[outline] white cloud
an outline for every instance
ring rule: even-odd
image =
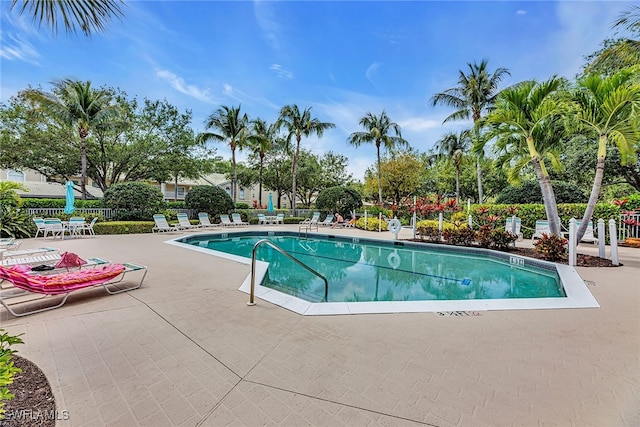
[[[291,71],[285,69],[279,64],[273,64],[268,68],[281,78],[293,79],[294,75]]]
[[[254,0],[253,4],[254,6],[254,15],[259,26],[263,33],[263,35],[267,42],[273,49],[277,50],[281,47],[279,41],[281,30],[280,25],[275,18],[276,14],[274,11],[274,6],[271,2],[267,2],[260,0]]]
[[[167,70],[158,70],[156,73],[157,76],[166,81],[175,89],[180,92],[187,95],[204,102],[211,103],[215,102],[211,97],[208,89],[201,89],[194,85],[186,84],[183,78]]]
[[[527,11],[525,10],[517,10],[516,13],[516,15],[523,15],[527,14]]]
[[[224,84],[223,87],[223,94],[231,97],[232,96],[233,96],[234,91],[232,86],[228,84]]]
[[[402,129],[406,129],[410,131],[418,132],[442,127],[442,121],[437,121],[437,120],[421,118],[413,117],[414,118],[409,118],[402,121],[398,122],[398,124]]]
[[[38,59],[40,55],[30,42],[18,35],[0,33],[0,57],[7,60],[19,60],[39,66]]]

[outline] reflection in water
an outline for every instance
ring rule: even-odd
[[[270,240],[293,256],[325,276],[329,283],[328,301],[402,301],[557,297],[564,296],[555,272],[514,266],[489,258],[394,246],[354,243],[330,240],[302,239],[290,236],[270,236]],[[264,285],[314,302],[322,301],[324,294],[324,282],[268,246],[264,245],[257,250],[257,258],[270,263]],[[250,258],[254,244],[263,237],[247,237],[217,240],[207,236],[208,248]],[[199,244],[195,239],[192,244]]]

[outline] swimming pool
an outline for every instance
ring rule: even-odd
[[[256,296],[305,314],[320,314],[377,312],[504,309],[511,308],[556,308],[576,306],[575,296],[580,296],[578,306],[599,306],[573,268],[488,250],[478,249],[327,235],[314,235],[307,239],[291,232],[260,232],[242,231],[190,236],[172,240],[172,243],[242,262],[250,262],[251,252],[257,241],[265,237],[327,278],[329,284],[326,296],[323,281],[266,245],[261,246],[256,252],[260,267],[257,282],[263,284],[256,289]],[[248,281],[240,288],[246,290]]]

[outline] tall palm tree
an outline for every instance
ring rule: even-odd
[[[505,76],[509,76],[510,72],[505,68],[498,68],[491,74],[487,69],[487,60],[483,60],[479,63],[467,63],[468,71],[459,70],[458,86],[448,89],[443,92],[435,94],[431,99],[433,107],[439,104],[455,108],[457,110],[444,119],[443,123],[450,121],[472,119],[475,126],[481,117],[493,107],[499,93],[498,88],[500,82]],[[482,177],[481,161],[482,153],[479,151],[477,162],[478,196],[480,204],[483,200]]]
[[[251,122],[250,132],[248,138],[249,147],[254,154],[258,156],[259,160],[259,205],[263,207],[262,200],[263,169],[265,156],[270,151],[274,141],[276,130],[274,125],[269,125],[265,120],[258,118]]]
[[[460,203],[460,171],[465,155],[471,147],[470,130],[466,130],[458,133],[450,132],[446,134],[443,138],[436,142],[435,149],[438,153],[439,157],[443,158],[452,163],[456,172],[456,203]]]
[[[605,46],[594,59],[585,69],[586,73],[600,72],[610,70],[619,70],[623,68],[632,66],[640,62],[640,21],[640,6],[633,5],[621,13],[619,17],[613,24],[612,28],[625,30],[632,34],[636,38],[622,38],[615,40],[606,40],[604,43]]]
[[[488,124],[494,126],[494,133],[497,138],[496,148],[509,158],[512,174],[528,165],[532,166],[536,174],[541,190],[546,213],[552,235],[561,235],[561,229],[555,197],[545,160],[549,160],[554,166],[559,167],[554,145],[557,141],[560,120],[567,109],[564,101],[557,96],[558,92],[566,84],[566,80],[554,76],[548,80],[540,83],[535,81],[525,81],[502,91],[495,105],[495,109],[489,114],[486,120]]]
[[[80,139],[81,165],[81,184],[82,199],[86,199],[87,165],[87,159],[86,140],[92,130],[100,126],[108,126],[115,123],[115,118],[120,110],[116,105],[111,104],[112,96],[108,91],[91,88],[90,81],[83,82],[67,79],[53,83],[54,87],[52,94],[35,89],[29,89],[23,92],[25,98],[36,104],[42,111],[53,119],[66,125],[76,126]]]
[[[375,143],[377,151],[378,194],[379,198],[378,201],[381,206],[383,202],[382,197],[381,162],[380,146],[384,146],[388,150],[398,147],[404,147],[408,146],[408,142],[402,138],[400,126],[389,118],[384,109],[378,117],[370,112],[361,118],[359,124],[366,130],[362,132],[355,132],[350,135],[347,142],[357,147],[364,143]],[[392,131],[395,135],[389,135]]]
[[[574,100],[577,106],[575,117],[582,128],[597,139],[598,143],[596,171],[590,197],[580,226],[577,232],[577,241],[581,240],[591,218],[597,202],[604,173],[607,144],[615,142],[620,152],[623,165],[635,155],[635,146],[639,140],[637,125],[638,113],[640,106],[640,84],[632,82],[637,76],[640,68],[636,67],[635,72],[631,69],[624,69],[609,77],[604,77],[597,75],[591,75],[579,81],[574,94]]]
[[[222,106],[209,116],[205,122],[205,129],[214,129],[214,132],[206,132],[200,133],[197,137],[197,141],[203,143],[211,141],[226,142],[231,149],[233,173],[231,191],[231,195],[235,209],[237,197],[237,176],[236,149],[242,150],[246,142],[249,130],[249,120],[247,115],[240,112],[240,106],[236,107]]]
[[[93,32],[103,32],[107,21],[114,17],[122,18],[123,14],[121,8],[125,3],[121,0],[12,0],[11,9],[19,5],[17,12],[21,15],[27,12],[40,27],[44,24],[55,34],[61,21],[67,33],[75,33],[78,28],[88,37]]]
[[[286,106],[281,109],[279,117],[276,123],[276,128],[280,129],[284,127],[287,133],[287,141],[291,142],[295,137],[296,145],[292,161],[292,196],[291,200],[292,206],[292,211],[295,212],[297,193],[297,164],[300,151],[300,144],[302,136],[308,137],[314,134],[321,138],[325,130],[336,127],[333,123],[321,122],[316,118],[311,118],[311,107],[307,107],[301,114],[298,105],[292,104]]]

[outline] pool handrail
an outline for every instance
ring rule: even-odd
[[[306,269],[323,280],[325,285],[325,292],[323,302],[327,302],[328,294],[328,280],[321,274],[288,253],[268,239],[260,239],[254,246],[252,251],[251,268],[250,297],[250,301],[246,304],[250,306],[256,305],[255,298],[255,276],[256,254],[258,247],[264,244],[271,246],[274,249],[288,258]]]

